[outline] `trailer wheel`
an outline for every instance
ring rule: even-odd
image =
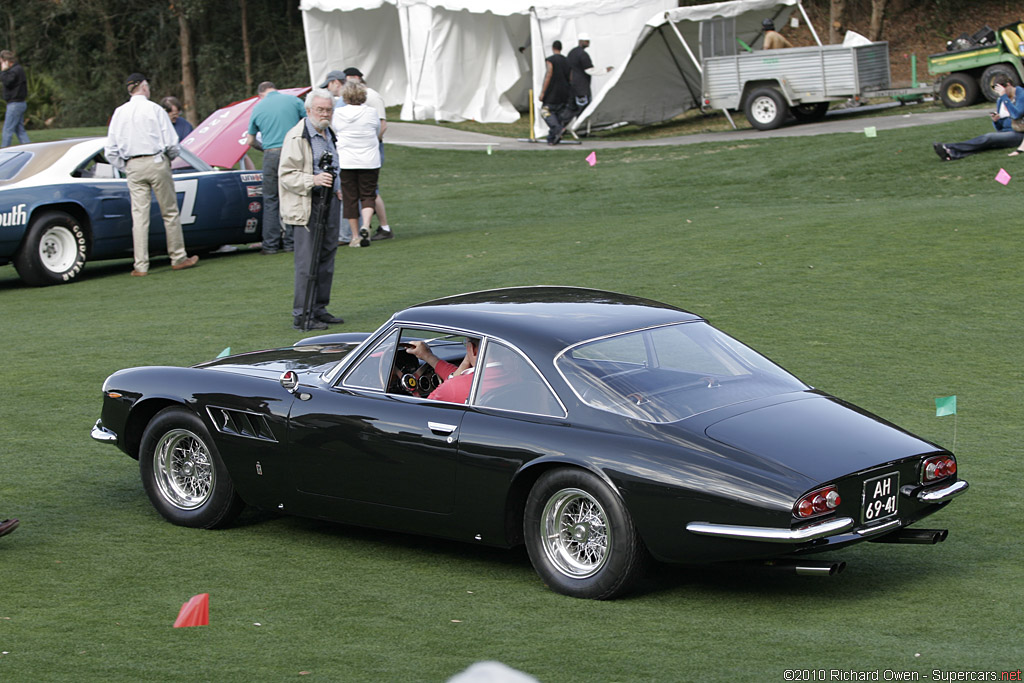
[[[985,69],[980,79],[980,89],[982,93],[988,101],[994,102],[998,99],[998,95],[994,90],[994,82],[997,76],[1004,76],[1009,79],[1010,83],[1015,86],[1020,86],[1020,79],[1017,74],[1015,69],[1010,65],[1005,63],[1000,63],[992,65]]]
[[[977,99],[979,89],[976,80],[968,74],[961,72],[955,72],[944,78],[939,87],[939,96],[944,105],[948,108],[958,108],[972,105]]]
[[[745,113],[746,117],[753,127],[760,130],[770,130],[775,129],[782,125],[788,110],[788,106],[779,91],[770,87],[763,87],[754,90],[747,99],[745,105]]]
[[[820,121],[825,118],[829,106],[829,102],[817,102],[819,103],[801,104],[792,106],[790,110],[794,117],[800,122],[811,122]]]

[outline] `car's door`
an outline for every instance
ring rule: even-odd
[[[310,391],[308,400],[295,402],[290,420],[290,445],[300,494],[321,498],[324,504],[352,521],[392,526],[412,512],[446,514],[454,510],[459,428],[466,409],[464,405],[424,400],[397,389],[402,370],[395,365],[400,330],[395,329],[353,364],[336,385]],[[363,520],[365,514],[375,516]]]

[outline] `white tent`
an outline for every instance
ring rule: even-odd
[[[771,17],[779,26],[799,5],[799,0],[736,0],[674,9],[655,14],[640,30],[631,53],[573,124],[574,129],[587,125],[609,125],[619,123],[648,124],[667,120],[701,105],[702,95],[701,60],[705,57],[735,54],[743,49],[740,41],[755,49],[763,42],[762,21]]]
[[[320,83],[330,69],[358,66],[365,74],[368,82],[382,93],[387,105],[402,103],[402,119],[473,120],[485,122],[513,122],[529,107],[529,87],[539,94],[545,72],[545,60],[555,39],[562,40],[566,54],[576,43],[576,34],[586,31],[593,37],[589,52],[598,67],[623,63],[630,54],[637,31],[652,14],[676,6],[676,0],[551,0],[546,4],[532,0],[301,0],[311,81]],[[596,93],[609,76],[595,75],[591,89]],[[541,121],[536,130],[541,134],[545,127]]]

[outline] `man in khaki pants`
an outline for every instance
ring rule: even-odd
[[[169,161],[179,154],[178,138],[167,113],[160,105],[149,100],[150,91],[147,79],[141,73],[133,73],[127,79],[125,84],[131,97],[129,101],[115,110],[110,122],[105,153],[108,163],[125,170],[130,194],[133,226],[134,266],[131,276],[144,276],[148,274],[149,262],[150,192],[156,195],[165,227],[167,248],[173,271],[195,266],[199,256],[187,256]]]

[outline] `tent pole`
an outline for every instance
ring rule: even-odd
[[[691,60],[703,78],[703,70],[701,65],[694,55],[686,41],[679,30],[669,17],[668,11],[665,15],[666,21],[672,29],[683,46]],[[726,117],[734,129],[738,128],[727,110],[723,108]]]
[[[529,91],[529,98],[530,104],[529,108],[530,126],[530,138],[531,142],[536,142],[536,137],[534,128],[535,120],[535,114],[533,94],[534,92],[532,88]]]
[[[822,45],[821,41],[813,25],[810,21],[802,3],[798,2],[797,5],[803,17],[805,22],[809,28],[816,42],[819,46],[823,46]]]

